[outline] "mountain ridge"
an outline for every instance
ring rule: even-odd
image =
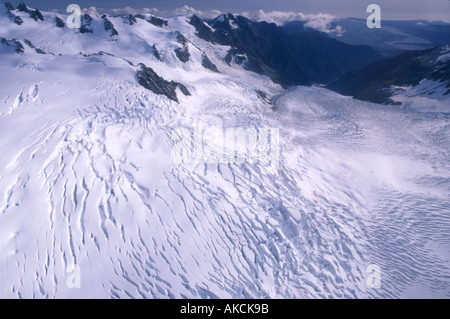
[[[236,54],[245,54],[248,60],[246,66],[250,70],[260,74],[268,75],[273,81],[286,85],[308,85],[329,82],[347,70],[356,70],[382,57],[381,55],[371,48],[363,46],[350,46],[328,37],[317,31],[311,30],[305,33],[290,36],[280,27],[273,23],[261,22],[254,22],[243,16],[235,16],[229,13],[221,15],[214,20],[203,21],[195,15],[191,17],[190,22],[196,28],[198,36],[206,41],[231,46]],[[207,27],[204,23],[209,23]]]
[[[359,71],[346,74],[326,87],[345,95],[349,95],[359,99],[376,103],[383,103],[400,105],[402,102],[393,100],[393,96],[403,89],[419,87],[420,84],[427,80],[434,82],[436,84],[428,88],[424,88],[417,94],[425,96],[432,95],[437,91],[441,92],[439,97],[445,98],[450,96],[450,45],[442,45],[436,48],[417,51],[408,51],[392,58],[378,61]]]
[[[0,298],[35,299],[70,298],[178,299],[239,298],[245,299],[352,298],[450,298],[450,212],[450,161],[450,112],[423,112],[360,101],[317,86],[283,87],[267,76],[274,69],[258,74],[245,68],[253,57],[262,69],[270,64],[256,59],[261,37],[254,31],[273,26],[248,24],[254,52],[202,40],[186,15],[169,17],[161,22],[151,15],[133,16],[88,15],[84,32],[64,26],[62,14],[42,11],[43,21],[33,19],[27,12],[0,7],[0,152]],[[381,271],[380,288],[373,289],[373,268]],[[201,29],[211,29],[203,22]]]

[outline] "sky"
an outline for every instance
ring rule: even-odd
[[[372,3],[378,4],[381,8],[382,19],[397,20],[439,20],[450,21],[450,0],[228,0],[224,1],[210,0],[129,0],[125,1],[113,0],[29,0],[24,2],[31,7],[35,7],[45,11],[55,10],[64,11],[67,6],[72,3],[77,4],[82,8],[96,7],[100,12],[102,8],[118,8],[131,7],[136,9],[149,8],[156,8],[165,12],[188,5],[198,10],[217,10],[235,13],[256,11],[261,10],[267,12],[276,10],[283,11],[301,12],[307,14],[328,13],[340,18],[349,17],[367,18],[369,14],[366,11],[367,6]],[[20,1],[10,1],[13,5],[17,5]]]

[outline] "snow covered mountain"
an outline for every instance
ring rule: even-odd
[[[450,113],[440,112],[420,112],[354,100],[323,88],[298,86],[285,89],[264,73],[255,73],[245,67],[249,52],[238,52],[227,60],[232,45],[204,40],[192,22],[193,16],[154,17],[150,15],[124,16],[83,16],[80,30],[69,28],[63,15],[8,4],[0,6],[0,137],[0,298],[345,298],[450,297],[450,178]],[[250,148],[255,146],[244,135],[250,130],[258,133],[257,144],[266,137],[263,132],[270,131],[270,151],[280,151],[274,171],[268,170],[260,148],[257,159],[238,160],[238,155],[223,147],[228,159],[207,156],[220,142],[220,132],[236,128],[235,145],[239,139]],[[179,163],[173,160],[178,150],[186,150],[194,143],[203,159]],[[372,285],[373,269],[380,269],[379,285]],[[193,132],[194,140],[176,134],[180,132]],[[211,33],[217,32],[210,24],[200,21]],[[278,148],[274,143],[277,130],[280,136]],[[199,144],[195,133],[202,132]]]
[[[380,54],[370,47],[361,45],[349,45],[330,38],[323,33],[313,30],[303,33],[290,35],[274,23],[260,22],[254,22],[243,16],[235,16],[231,14],[224,14],[208,22],[208,26],[196,16],[191,17],[190,23],[196,28],[198,37],[207,41],[232,47],[226,58],[227,62],[243,59],[246,69],[268,76],[275,82],[285,85],[300,85],[325,84],[335,79],[346,72],[358,70],[381,58]]]

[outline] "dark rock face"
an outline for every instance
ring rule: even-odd
[[[193,15],[190,20],[189,23],[195,27],[197,34],[198,37],[212,43],[216,43],[216,36],[211,30],[205,23],[205,22],[195,15]]]
[[[65,23],[61,18],[57,17],[55,19],[56,26],[59,28],[63,28],[65,27]]]
[[[168,21],[157,17],[151,16],[152,17],[148,20],[147,21],[152,24],[159,27],[168,26]]]
[[[14,10],[14,8],[11,3],[7,2],[4,4],[7,10],[9,11]]]
[[[22,12],[27,12],[29,9],[28,8],[24,2],[20,2],[18,6],[17,7],[18,10]]]
[[[36,47],[31,43],[32,42],[26,39],[24,41],[26,45],[30,46],[29,47],[34,49]]]
[[[24,48],[21,42],[17,40],[13,40],[15,45],[15,51],[18,53],[24,53]]]
[[[264,92],[260,90],[257,90],[255,91],[260,98],[264,100],[268,99],[267,98],[267,94]]]
[[[216,65],[210,61],[210,60],[205,53],[202,58],[202,66],[205,68],[210,70],[214,72],[219,72]]]
[[[15,52],[18,53],[24,53],[25,51],[23,46],[21,42],[15,39],[11,40],[8,40],[2,37],[0,37],[0,43],[10,47],[13,47]]]
[[[186,96],[191,96],[191,94],[187,88],[183,84],[179,83],[177,83],[177,85],[181,92]]]
[[[28,13],[32,19],[33,18],[36,21],[40,20],[41,21],[45,20],[41,12],[37,9],[33,10],[27,7],[25,3],[21,2],[18,6],[17,8],[19,11]]]
[[[139,84],[149,90],[159,95],[164,95],[175,102],[179,103],[179,101],[176,93],[176,89],[179,88],[184,95],[189,96],[191,95],[188,89],[182,84],[177,82],[171,81],[172,82],[167,81],[161,77],[152,69],[148,67],[143,64],[139,64],[140,70],[137,71],[137,76]]]
[[[118,31],[115,28],[112,22],[104,15],[103,17],[102,15],[102,19],[104,19],[104,27],[106,31],[111,31],[111,37],[114,37],[119,35]]]
[[[180,61],[184,63],[188,62],[190,58],[190,54],[187,46],[180,48],[175,49],[176,56],[177,56]]]
[[[445,94],[450,94],[450,60],[439,60],[439,57],[445,52],[449,52],[445,45],[432,49],[417,51],[409,51],[389,59],[378,61],[357,72],[349,72],[330,84],[328,88],[344,95],[352,96],[357,99],[378,103],[391,104],[395,103],[390,98],[392,94],[391,86],[417,86],[421,80],[426,79],[443,82],[448,89]]]
[[[21,25],[23,22],[22,18],[18,16],[11,12],[12,10],[13,12],[14,8],[11,4],[7,2],[7,3],[4,4],[6,9],[7,9],[7,13],[9,17],[10,17],[12,21],[18,25]]]
[[[155,44],[153,44],[153,48],[152,46],[154,55],[159,61],[163,61],[162,60],[161,56]]]
[[[132,25],[136,23],[137,23],[137,22],[136,18],[132,15],[126,15],[122,17],[125,24]]]
[[[14,23],[18,24],[16,25],[21,25],[23,22],[24,21],[20,18],[22,17],[16,16],[14,18]]]
[[[199,18],[194,15],[190,20],[190,24],[194,26],[198,37],[210,42],[231,46],[235,51],[231,52],[227,62],[231,62],[233,56],[237,54],[241,56],[241,62],[245,62],[242,57],[246,56],[245,67],[249,70],[260,74],[269,76],[272,80],[283,85],[310,85],[316,83],[328,83],[346,72],[359,69],[381,58],[381,55],[369,47],[363,46],[351,46],[330,38],[324,34],[316,31],[310,30],[301,34],[289,35],[281,28],[272,23],[260,22],[254,22],[242,16],[235,17],[231,14],[222,15],[208,23],[212,29]]]
[[[26,45],[35,50],[36,53],[41,54],[46,54],[46,52],[44,52],[44,51],[40,49],[35,47],[29,40],[25,39],[24,41]]]
[[[38,9],[34,9],[36,10],[29,15],[36,21],[40,20],[43,21],[44,19],[43,15],[41,13]]]
[[[188,43],[188,41],[181,33],[177,32],[177,42],[181,44],[183,46],[180,48],[175,49],[175,51],[176,55],[181,62],[185,63],[189,61],[190,57],[190,55],[189,50],[187,45]]]
[[[188,42],[186,38],[185,39],[184,35],[178,32],[176,32],[177,34],[177,42],[183,45],[184,46],[186,46]]]
[[[158,27],[168,26],[168,21],[154,16],[152,16],[149,18],[141,14],[137,14],[139,15],[135,15],[135,18],[140,18],[138,19],[144,20]]]
[[[87,14],[85,14],[81,16],[81,20],[80,33],[93,33],[93,31],[90,26],[90,25],[93,20],[94,19]]]
[[[255,92],[257,95],[259,99],[268,104],[271,104],[272,109],[276,110],[276,106],[274,106],[273,99],[270,98],[266,92],[260,90],[256,90]]]

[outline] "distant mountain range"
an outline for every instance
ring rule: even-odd
[[[330,26],[333,31],[339,27],[340,32],[325,33],[310,28],[303,21],[292,21],[281,27],[273,23],[253,21],[243,16],[236,16],[229,13],[220,15],[214,19],[202,19],[195,15],[185,16],[186,21],[195,28],[195,37],[215,45],[219,45],[225,50],[223,54],[211,57],[197,48],[180,30],[172,33],[177,45],[172,49],[177,59],[185,65],[194,58],[193,53],[200,56],[200,63],[203,68],[218,73],[217,59],[231,66],[235,66],[269,77],[272,81],[285,87],[300,85],[325,85],[331,90],[360,99],[377,103],[400,104],[405,100],[398,97],[407,92],[406,98],[425,95],[430,98],[445,99],[449,96],[449,62],[446,41],[450,41],[450,24],[443,22],[411,21],[382,21],[382,29],[368,29],[364,19],[346,18],[333,21]],[[168,81],[145,65],[135,64],[138,83],[150,90],[165,95],[171,100],[178,101],[177,90],[188,97],[190,91],[179,81]],[[113,41],[123,37],[114,17],[106,15],[97,18],[83,13],[79,32],[83,34],[104,33]],[[0,36],[0,49],[22,53],[29,48],[40,54],[56,54],[50,50],[39,47],[29,39],[11,38],[5,31]],[[43,21],[44,17],[38,9],[31,9],[22,3],[16,8],[7,2],[2,9],[12,24],[23,29],[23,17],[28,16],[35,21]],[[168,20],[156,16],[139,14],[118,16],[125,25],[137,25],[141,19],[159,28],[168,27]],[[164,43],[154,43],[149,51],[158,61],[162,60],[158,47],[165,47]],[[65,28],[65,21],[56,15],[54,25],[58,28]],[[94,54],[107,54],[100,49]]]
[[[378,61],[356,72],[349,72],[329,85],[328,88],[345,95],[349,95],[362,100],[378,103],[399,104],[403,101],[393,99],[393,97],[403,92],[413,90],[409,95],[410,97],[417,96],[434,96],[439,99],[446,98],[450,98],[450,45],[443,45],[432,49],[405,52],[393,58]]]
[[[339,26],[342,33],[331,32],[327,35],[344,43],[355,45],[367,45],[375,49],[386,57],[391,57],[409,50],[420,50],[432,48],[450,42],[450,23],[435,21],[414,20],[412,21],[395,21],[383,20],[380,29],[369,29],[366,25],[366,19],[351,18],[336,19],[328,26],[332,30]],[[306,32],[312,30],[305,26],[305,22],[299,21],[292,21],[285,24],[283,28],[288,34],[297,34]]]
[[[227,59],[229,63],[233,61],[240,63],[247,69],[270,77],[273,81],[285,85],[309,85],[317,83],[327,83],[346,72],[359,69],[381,58],[380,54],[375,50],[367,46],[359,45],[349,45],[331,38],[320,32],[311,30],[296,34],[289,34],[282,28],[273,23],[261,22],[254,22],[243,16],[235,16],[231,14],[223,14],[213,20],[203,21],[194,15],[189,22],[196,28],[198,37],[214,43],[231,46]]]

